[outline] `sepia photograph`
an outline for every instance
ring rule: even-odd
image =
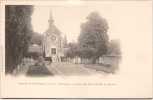
[[[120,43],[119,39],[111,39],[108,33],[110,28],[109,21],[104,17],[101,9],[88,8],[84,7],[76,7],[68,8],[70,7],[46,6],[24,5],[6,5],[5,8],[5,54],[5,73],[7,74],[18,75],[23,74],[27,76],[44,76],[48,75],[52,76],[59,75],[91,75],[95,73],[104,74],[114,74],[119,68],[119,64],[121,57]],[[76,11],[76,14],[70,14]],[[80,14],[80,10],[82,11]]]
[[[85,98],[146,98],[152,98],[152,17],[152,1],[150,0],[145,1],[141,0],[107,1],[105,0],[101,1],[97,0],[62,0],[58,1],[52,0],[39,1],[35,0],[4,0],[0,2],[0,80],[0,94],[2,98],[62,98],[66,100],[66,98],[79,98],[83,100]]]

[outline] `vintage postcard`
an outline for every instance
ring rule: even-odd
[[[125,1],[91,1],[74,0],[56,1],[42,1],[30,0],[26,1],[10,0],[2,0],[0,3],[0,65],[1,69],[0,84],[1,97],[4,98],[152,98],[152,1]]]

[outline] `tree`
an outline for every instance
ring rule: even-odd
[[[120,45],[118,40],[111,40],[108,47],[109,48],[107,53],[110,55],[116,55],[114,56],[121,55]]]
[[[69,43],[67,47],[68,47],[68,50],[66,52],[66,57],[75,58],[73,57],[78,56],[78,44],[76,43]]]
[[[107,19],[105,19],[98,14],[98,12],[92,12],[92,14],[91,12],[87,18],[87,22],[86,22],[81,25],[81,32],[78,40],[79,42],[81,54],[81,57],[85,58],[89,58],[92,59],[92,60],[94,64],[96,60],[99,56],[103,56],[102,55],[107,53],[107,51],[108,41],[109,41],[107,33],[108,29],[108,24],[106,20]]]
[[[42,45],[43,39],[43,35],[39,34],[40,33],[33,32],[31,38],[31,44],[33,44]]]
[[[13,71],[21,61],[25,54],[26,54],[28,47],[32,31],[31,27],[31,15],[33,10],[31,5],[9,5],[5,6],[5,56],[5,69],[6,73],[12,73]]]

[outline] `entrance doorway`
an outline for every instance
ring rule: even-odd
[[[51,48],[51,53],[52,55],[56,55],[56,48]]]

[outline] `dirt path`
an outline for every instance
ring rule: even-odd
[[[53,63],[47,66],[47,68],[55,75],[62,75],[66,76],[75,75],[79,76],[80,75],[90,75],[100,73],[96,71],[96,70],[84,67],[84,65],[83,64],[79,64],[65,63]]]

